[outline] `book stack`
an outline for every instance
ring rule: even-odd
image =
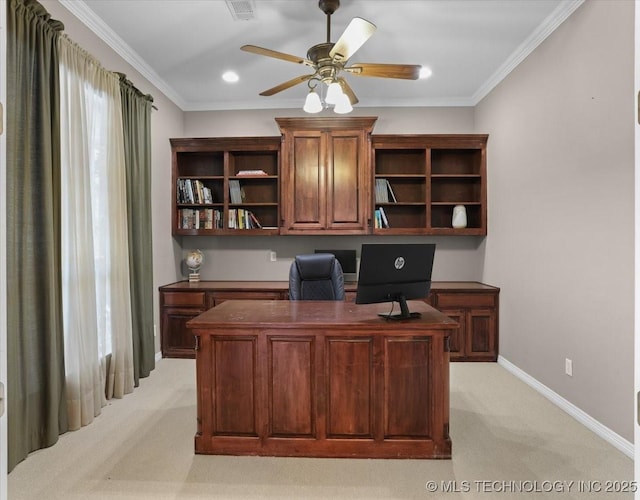
[[[252,211],[247,209],[239,208],[238,209],[229,209],[229,229],[262,229],[262,225]]]
[[[202,181],[195,179],[178,179],[177,184],[177,202],[180,204],[209,204],[213,203],[213,197],[211,189],[203,184]]]
[[[377,207],[374,213],[374,228],[390,228],[389,222],[383,207]]]
[[[178,210],[178,224],[180,229],[222,229],[222,211],[215,209],[197,209],[186,208]]]
[[[375,194],[377,203],[382,203],[397,202],[396,197],[391,185],[387,179],[383,178],[376,178],[375,183]]]
[[[259,169],[257,170],[240,170],[237,174],[237,176],[264,176],[269,175],[263,170]]]
[[[229,186],[231,203],[235,204],[239,204],[243,202],[244,196],[243,190],[242,190],[240,185],[240,181],[236,179],[230,179],[229,182]]]

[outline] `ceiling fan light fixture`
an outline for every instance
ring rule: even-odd
[[[346,94],[342,93],[334,107],[334,112],[337,114],[345,114],[350,113],[353,109],[352,105],[349,98]]]
[[[342,88],[337,81],[333,81],[328,85],[327,93],[324,101],[328,104],[334,105],[338,103],[342,95],[344,95]]]
[[[321,100],[314,90],[315,86],[321,82],[328,86],[322,107],[334,106],[334,111],[340,114],[350,112],[359,101],[351,87],[343,77],[339,76],[343,70],[350,74],[371,77],[418,80],[420,66],[403,64],[357,63],[347,66],[348,62],[354,54],[372,35],[376,30],[376,26],[367,20],[357,17],[353,19],[335,43],[331,43],[331,16],[340,5],[340,0],[318,0],[318,6],[327,16],[327,42],[314,45],[308,49],[306,58],[299,57],[253,45],[243,45],[240,50],[311,67],[314,71],[310,74],[299,76],[260,93],[261,96],[270,96],[306,81],[311,86],[311,82],[315,83],[305,101],[304,110],[310,112],[319,112],[317,100]]]
[[[305,112],[314,114],[320,112],[323,108],[322,103],[319,96],[315,91],[315,89],[311,89],[307,95],[303,109]]]

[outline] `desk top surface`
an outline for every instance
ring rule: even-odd
[[[288,281],[220,281],[202,280],[204,281],[194,282],[182,281],[162,286],[160,289],[165,290],[202,290],[206,291],[211,290],[282,290],[287,291],[289,285]],[[451,290],[469,292],[499,291],[499,288],[479,282],[469,281],[433,281],[431,285],[431,291],[446,291]],[[345,281],[345,289],[353,291],[357,288],[357,282],[351,281]]]
[[[277,300],[229,300],[201,314],[187,323],[188,328],[201,329],[216,329],[222,326],[228,327],[257,328],[274,327],[286,329],[299,328],[319,328],[328,329],[337,328],[387,330],[398,329],[405,330],[449,330],[457,328],[457,323],[444,314],[421,301],[408,301],[410,312],[421,312],[421,318],[405,320],[389,320],[379,317],[378,313],[391,313],[389,303],[379,304],[359,304],[341,301],[299,301]],[[397,304],[393,313],[399,313]]]

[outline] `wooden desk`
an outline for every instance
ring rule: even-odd
[[[410,310],[422,312],[422,319],[391,322],[378,317],[377,312],[387,312],[388,304],[359,305],[339,301],[229,300],[201,314],[187,323],[196,337],[198,430],[195,439],[195,451],[199,454],[383,458],[451,458],[451,441],[449,435],[449,363],[448,338],[459,327],[456,322],[423,302],[409,302]]]

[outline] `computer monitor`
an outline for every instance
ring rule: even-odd
[[[390,314],[381,313],[380,316],[390,319],[406,319],[420,317],[420,313],[409,311],[406,300],[426,298],[430,292],[432,270],[435,251],[435,244],[362,244],[356,300],[356,304],[391,302],[398,302],[400,306],[400,314]]]
[[[354,274],[357,272],[356,255],[356,250],[341,249],[339,250],[322,250],[316,249],[314,253],[328,253],[334,255],[341,265],[344,274]]]

